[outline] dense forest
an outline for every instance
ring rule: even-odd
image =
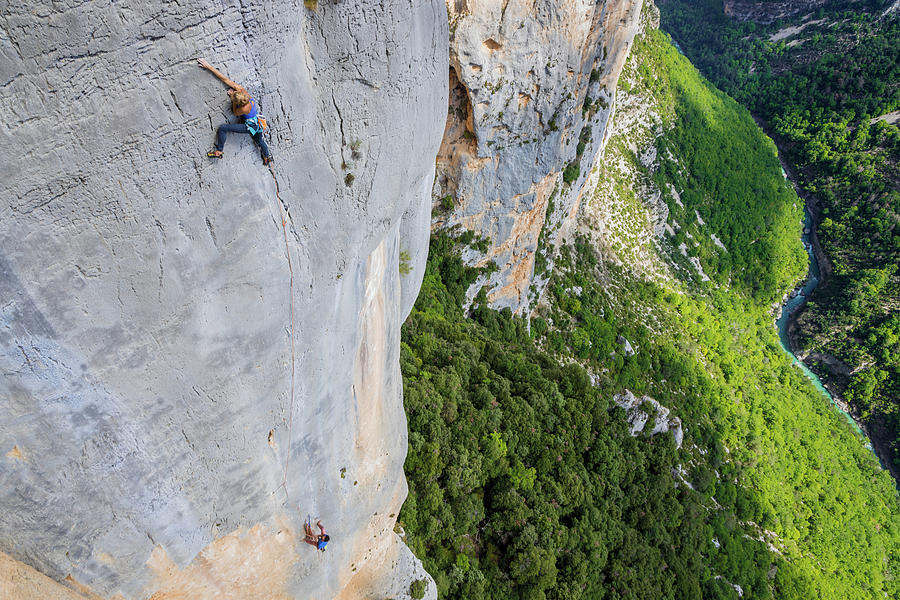
[[[657,141],[663,157],[655,170],[633,161],[665,194],[672,220],[681,224],[657,249],[676,277],[643,277],[599,253],[587,231],[561,250],[543,301],[531,320],[488,308],[481,293],[467,312],[463,307],[466,290],[479,274],[459,258],[472,236],[450,231],[434,235],[422,290],[402,333],[401,362],[410,439],[406,470],[411,492],[399,516],[407,542],[437,581],[439,597],[472,599],[679,598],[879,598],[900,596],[900,509],[893,483],[857,434],[832,410],[781,350],[771,322],[770,305],[803,274],[799,201],[782,177],[774,150],[743,108],[704,81],[661,32],[651,31],[637,39],[630,60],[632,94],[653,94],[671,116],[668,133]],[[688,242],[709,275],[709,282],[691,276],[679,249]],[[698,210],[730,251],[720,252],[700,232]],[[628,412],[615,401],[628,389],[642,400]],[[632,427],[637,409],[648,421],[640,431]],[[674,430],[684,433],[679,447]]]
[[[765,25],[733,21],[724,15],[721,0],[666,0],[660,3],[663,27],[672,33],[692,62],[714,82],[765,121],[809,196],[821,245],[828,259],[831,272],[798,319],[798,352],[852,405],[857,416],[867,422],[896,464],[900,466],[900,210],[900,132],[896,111],[900,110],[900,11],[884,12],[890,2],[837,2],[791,21]]]

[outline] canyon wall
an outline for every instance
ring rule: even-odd
[[[595,160],[600,160],[615,99],[615,86],[637,29],[642,0],[449,0],[450,40],[449,107],[444,137],[438,157],[434,192],[436,228],[460,226],[490,240],[486,253],[470,247],[464,256],[469,263],[481,267],[493,261],[500,269],[482,277],[468,290],[471,298],[485,285],[491,305],[521,313],[537,302],[552,266],[553,248],[572,226]]]
[[[402,597],[411,580],[427,577],[392,529],[407,489],[402,470],[407,444],[398,361],[400,326],[417,294],[426,255],[434,168],[447,106],[448,29],[445,6],[436,0],[329,2],[220,1],[23,3],[7,3],[0,38],[0,152],[6,167],[0,197],[0,550],[16,560],[0,576],[21,578],[29,566],[81,593],[108,598],[307,598]],[[250,136],[231,134],[222,161],[206,159],[217,126],[230,118],[224,86],[195,63],[202,55],[257,96],[270,123],[274,173],[263,167]],[[302,543],[306,515],[321,518],[333,540],[323,554]]]
[[[794,16],[814,11],[828,4],[830,0],[724,0],[723,7],[725,14],[735,19],[744,21],[748,20],[764,24],[769,24],[781,19],[788,19]]]

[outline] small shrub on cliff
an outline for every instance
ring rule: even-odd
[[[399,256],[400,259],[399,264],[399,271],[401,275],[408,275],[411,271],[410,261],[411,259],[409,252],[405,250],[401,250]]]
[[[427,589],[427,580],[423,579],[413,581],[410,587],[410,596],[415,600],[419,600],[424,598],[426,587]]]
[[[563,179],[566,184],[570,184],[576,180],[577,180],[580,174],[580,168],[579,164],[575,160],[564,169],[563,174]]]
[[[487,253],[490,247],[490,238],[478,236],[469,246],[475,249],[482,253]]]

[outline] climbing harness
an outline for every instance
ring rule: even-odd
[[[285,493],[285,504],[289,499],[286,483],[292,440],[292,430],[295,396],[295,335],[294,312],[294,276],[287,232],[287,218],[284,203],[280,196],[280,190],[273,166],[269,164],[269,169],[274,181],[276,196],[280,214],[286,252],[290,274],[290,324],[291,346],[291,382],[290,405],[288,439],[284,464],[283,479],[281,485]]]
[[[268,133],[268,128],[266,119],[263,115],[258,115],[251,119],[245,119],[244,122],[250,132],[251,136],[255,135],[261,131],[264,133]]]
[[[268,129],[265,117],[258,115],[253,118],[246,118],[244,122],[248,129],[249,133],[253,136],[260,132],[266,133]]]
[[[247,127],[250,134],[254,136],[261,131],[265,134],[268,130],[266,118],[260,114],[258,102],[255,99],[251,98],[251,108],[250,112],[243,116],[244,122]]]

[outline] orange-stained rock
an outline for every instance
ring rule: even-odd
[[[643,0],[614,0],[598,3],[588,0],[466,0],[447,3],[451,26],[451,103],[442,147],[438,154],[434,198],[435,227],[461,226],[491,240],[488,253],[466,252],[464,258],[472,265],[494,261],[500,270],[489,277],[480,279],[467,291],[470,299],[486,284],[491,305],[523,312],[538,299],[546,278],[534,273],[537,252],[543,253],[542,262],[550,261],[562,235],[569,231],[595,157],[601,152],[613,105],[615,85],[632,42]],[[562,183],[562,171],[569,165],[581,171],[569,184]],[[448,195],[452,200],[452,211],[441,207]]]

